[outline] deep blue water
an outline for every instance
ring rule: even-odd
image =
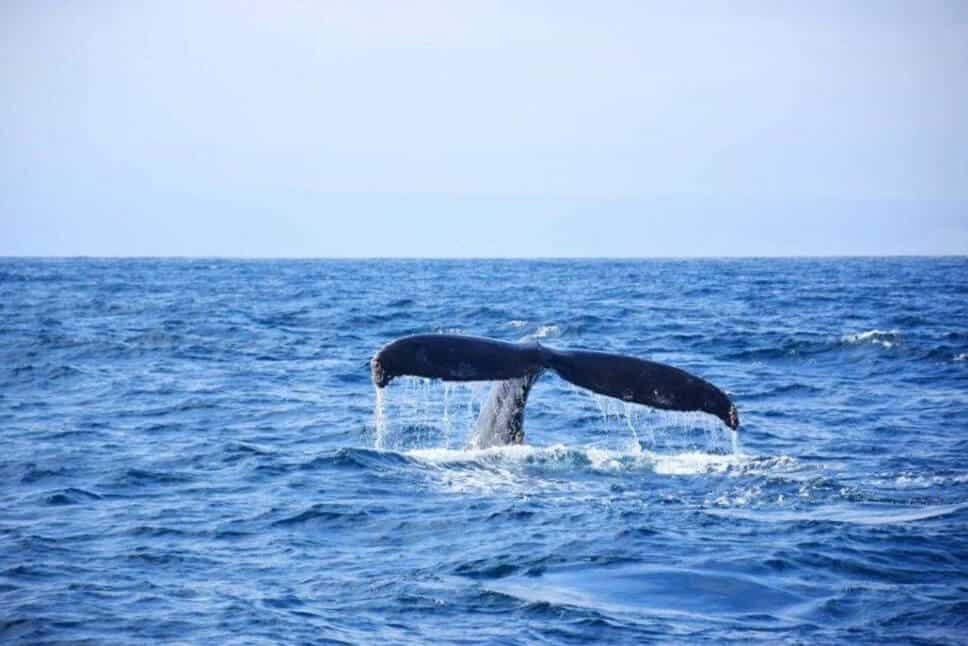
[[[162,643],[469,642],[513,643],[774,641],[816,643],[965,643],[968,627],[968,259],[891,259],[584,261],[440,261],[0,260],[0,642]],[[636,354],[694,371],[731,393],[742,416],[738,444],[718,421],[696,414],[661,413],[589,395],[548,374],[535,385],[528,408],[526,446],[478,451],[463,449],[487,386],[400,380],[390,385],[379,421],[366,361],[381,345],[401,335],[437,330]]]

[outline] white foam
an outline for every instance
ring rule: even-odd
[[[561,494],[577,499],[587,496],[598,499],[600,495],[595,493],[597,479],[590,480],[581,474],[617,475],[641,473],[646,477],[709,477],[738,479],[738,485],[746,478],[772,474],[790,475],[800,466],[791,456],[762,457],[740,454],[717,454],[693,451],[671,454],[661,454],[643,450],[618,450],[596,447],[573,447],[557,444],[544,447],[525,445],[493,447],[482,449],[419,448],[400,452],[421,467],[433,487],[454,493],[495,495],[532,496],[540,493]],[[745,506],[762,494],[759,483],[740,486],[725,498],[714,501],[717,506]]]
[[[673,454],[661,454],[639,449],[616,450],[597,447],[571,447],[561,444],[544,447],[525,445],[502,446],[479,449],[426,448],[406,450],[403,454],[430,467],[479,466],[498,466],[512,468],[536,466],[548,471],[560,471],[583,469],[600,472],[621,472],[645,470],[661,475],[680,476],[725,473],[736,475],[750,475],[777,469],[787,470],[797,461],[789,456],[762,458],[744,454],[721,454],[690,451]]]
[[[543,325],[538,328],[534,334],[534,338],[538,339],[543,338],[550,336],[558,336],[560,333],[560,329],[558,325]]]
[[[920,475],[902,474],[895,479],[894,484],[899,489],[915,489],[926,488],[943,483],[943,478],[934,477],[930,478]]]
[[[880,345],[885,348],[892,348],[899,339],[900,335],[898,330],[889,330],[887,331],[875,329],[851,334],[846,334],[841,337],[841,342],[851,344],[861,344],[868,343]]]
[[[480,449],[422,448],[405,451],[403,454],[429,466],[436,467],[471,466],[492,466],[515,467],[534,465],[546,466],[553,469],[585,464],[595,469],[597,465],[604,470],[611,470],[613,461],[624,455],[618,452],[592,448],[572,448],[562,444],[558,444],[546,447],[537,447],[529,445],[519,445],[499,446]]]
[[[698,452],[687,452],[673,455],[653,455],[655,472],[662,475],[693,475],[715,473],[723,473],[732,468],[750,463],[749,457],[735,454],[721,455]]]
[[[899,490],[913,490],[961,484],[968,482],[968,474],[963,474],[950,476],[919,474],[911,472],[903,472],[895,476],[888,475],[873,480],[872,484],[879,487],[893,487]]]
[[[744,507],[760,497],[762,493],[762,488],[757,485],[749,487],[745,487],[728,494],[722,494],[711,503],[719,507]]]
[[[968,353],[962,353],[953,357],[953,361],[964,361],[968,360]]]
[[[524,472],[523,467],[531,463],[551,462],[552,466],[565,464],[564,457],[567,449],[562,446],[539,449],[524,445],[465,450],[442,448],[429,448],[404,451],[405,455],[427,469],[431,479],[441,488],[454,493],[484,493],[533,494],[537,492],[570,488],[573,483],[566,479],[534,478]]]

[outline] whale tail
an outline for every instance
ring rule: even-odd
[[[740,424],[736,407],[725,393],[711,383],[678,368],[629,356],[601,352],[556,350],[536,343],[525,344],[511,343],[485,338],[455,335],[434,334],[410,336],[393,341],[378,352],[371,360],[371,373],[374,384],[382,389],[396,376],[409,375],[453,381],[514,380],[531,377],[545,370],[551,370],[567,381],[599,394],[660,409],[683,411],[702,411],[716,416],[733,430]]]

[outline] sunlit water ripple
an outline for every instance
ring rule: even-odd
[[[512,643],[737,641],[962,643],[968,631],[968,259],[871,259],[654,261],[426,261],[0,260],[0,479],[0,640],[6,643],[76,642],[107,643],[477,642]],[[598,398],[547,374],[534,387],[526,419],[527,445],[467,451],[465,447],[487,386],[399,379],[376,408],[366,360],[384,343],[400,335],[435,331],[459,332],[640,355],[695,371],[732,393],[744,422],[737,437],[703,415],[662,413]]]

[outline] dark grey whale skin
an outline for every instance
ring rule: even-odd
[[[374,383],[379,387],[383,387],[396,376],[405,375],[428,377],[451,381],[495,381],[525,377],[542,369],[548,349],[535,343],[529,344],[512,343],[480,337],[438,334],[406,336],[391,342],[379,351],[371,361],[371,370]]]
[[[488,338],[458,335],[430,334],[404,337],[387,344],[371,359],[371,375],[375,385],[382,389],[396,376],[407,375],[454,381],[514,381],[525,389],[497,384],[490,400],[500,399],[502,392],[514,393],[515,415],[507,415],[508,406],[484,406],[482,417],[490,410],[505,409],[501,420],[493,420],[513,427],[505,430],[491,429],[489,434],[511,444],[523,441],[523,410],[531,386],[542,372],[550,370],[569,382],[599,394],[660,409],[683,411],[702,411],[716,416],[734,431],[739,425],[738,413],[734,404],[723,391],[699,377],[672,366],[623,355],[583,350],[558,350],[536,343],[511,343]],[[477,422],[479,428],[488,426],[488,419]]]

